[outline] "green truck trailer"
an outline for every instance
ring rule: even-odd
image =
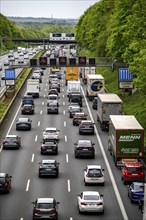
[[[143,159],[144,155],[144,130],[143,128],[136,119],[133,115],[110,115],[109,130],[108,149],[109,151],[113,157],[114,162],[116,166],[122,166],[124,161],[125,160],[129,160],[129,161],[134,159],[139,160]]]

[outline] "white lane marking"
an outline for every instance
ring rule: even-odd
[[[46,87],[48,85],[46,82]],[[47,81],[48,81],[48,80],[47,79]]]
[[[66,127],[66,121],[64,121],[64,127]]]
[[[65,109],[63,112],[64,116],[65,114]]]
[[[71,190],[70,185],[70,180],[67,180],[68,192],[72,191]]]
[[[45,90],[46,92],[46,87]]]
[[[44,96],[45,98],[45,93]]]
[[[44,102],[42,102],[42,105],[44,105]]]
[[[66,163],[70,162],[69,161],[69,158],[67,153],[66,155]]]
[[[65,135],[65,142],[67,142],[67,135]]]
[[[64,89],[61,90],[64,91]]]
[[[40,125],[40,121],[38,121],[38,128]]]
[[[103,145],[98,132],[96,126],[94,126],[97,139],[99,143],[100,148],[105,162],[109,175],[113,186],[113,188],[115,192],[115,194],[117,198],[119,206],[121,210],[123,216],[123,220],[128,220],[128,218],[124,205],[119,192],[117,185],[112,172],[111,168],[106,155]],[[84,97],[88,110],[91,120],[94,121],[92,115],[92,114],[89,107],[84,91],[82,87],[81,86],[82,92],[82,93]]]
[[[64,85],[62,82],[62,87]],[[62,91],[63,91],[63,90],[62,89]]]
[[[62,96],[64,99],[64,94]]]
[[[21,107],[21,102],[16,113],[12,121],[12,123],[11,123],[7,133],[6,136],[9,134],[11,129],[13,125],[17,115]],[[1,144],[0,153],[2,150],[3,146]]]
[[[20,220],[23,220],[23,218],[20,218]]]
[[[42,109],[40,112],[40,116],[42,113]]]
[[[63,102],[63,105],[65,105],[65,102]]]
[[[72,216],[71,218],[70,216],[70,220],[73,220]]]
[[[35,142],[37,142],[38,135],[36,135],[35,138]]]
[[[29,190],[30,180],[29,178],[27,182],[26,191],[28,191]]]
[[[31,162],[34,162],[34,158],[35,154],[32,154]]]

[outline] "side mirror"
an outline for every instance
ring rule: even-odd
[[[102,171],[105,171],[105,169],[102,169]]]
[[[12,176],[9,176],[9,178],[12,178]]]
[[[31,202],[31,204],[35,204],[35,202]]]
[[[60,202],[57,202],[57,204],[60,204]]]
[[[102,197],[103,197],[103,194],[99,195]]]
[[[77,143],[74,143],[74,145],[77,145]]]

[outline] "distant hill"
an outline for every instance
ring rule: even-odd
[[[78,20],[79,19],[74,19],[70,18],[68,19],[62,18],[64,19],[54,18],[39,17],[35,18],[37,17],[7,17],[9,20],[14,21],[16,25],[23,26],[32,26],[30,27],[34,26],[34,22],[36,27],[36,24],[40,25],[38,26],[51,25],[71,25],[75,26],[77,24]]]

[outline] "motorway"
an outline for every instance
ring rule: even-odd
[[[59,102],[60,104],[58,115],[47,114],[47,106],[46,108],[48,85],[48,69],[46,69],[43,78],[43,83],[41,84],[40,98],[35,100],[35,114],[31,116],[22,116],[20,110],[21,100],[21,96],[18,97],[10,114],[2,134],[3,138],[7,134],[17,134],[21,137],[22,143],[22,148],[19,150],[5,150],[1,149],[0,157],[1,163],[0,172],[6,172],[10,175],[12,175],[12,188],[9,194],[0,194],[0,220],[31,220],[33,205],[30,203],[39,197],[53,197],[60,202],[59,207],[59,220],[92,220],[96,219],[105,220],[142,220],[142,215],[138,209],[137,204],[130,203],[130,200],[127,195],[127,186],[123,185],[120,171],[114,164],[111,156],[107,148],[108,133],[101,131],[96,120],[96,110],[93,110],[91,106],[91,102],[87,101],[85,96],[83,102],[83,111],[88,114],[88,119],[94,119],[96,130],[95,135],[78,135],[78,127],[72,125],[72,119],[69,118],[68,113],[68,105],[69,105],[66,93],[65,79],[61,79],[61,90]],[[104,215],[90,215],[78,214],[77,203],[77,196],[83,190],[94,190],[99,192],[104,195],[105,211]],[[43,130],[47,127],[55,127],[60,130],[59,152],[58,155],[40,155],[40,143],[42,139]],[[105,170],[105,186],[85,186],[83,179],[83,169],[89,164],[100,164]],[[91,139],[95,144],[96,154],[95,159],[75,159],[74,154],[74,143],[80,139]],[[60,173],[59,178],[38,178],[38,172],[39,162],[43,159],[52,159],[50,158],[56,159],[60,164]],[[16,121],[19,117],[30,117],[32,120],[32,131],[16,131],[15,127]],[[22,97],[26,91],[26,86],[22,91]],[[85,90],[85,86],[83,86],[83,95]]]

